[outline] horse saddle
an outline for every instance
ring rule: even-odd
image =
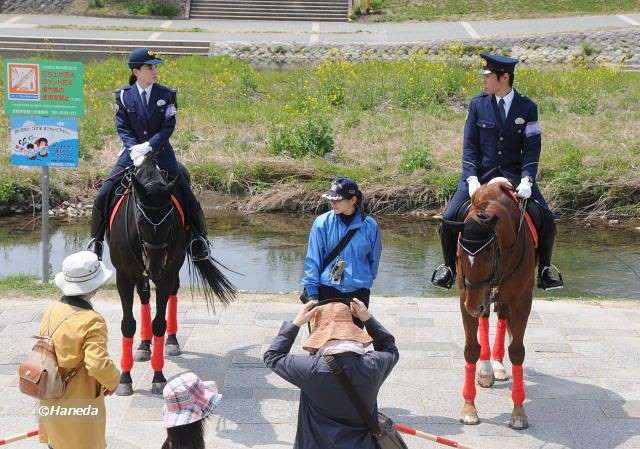
[[[539,233],[541,232],[543,221],[543,212],[541,206],[534,200],[529,200],[527,203],[527,207],[524,218],[533,240],[536,248],[538,247],[539,237]],[[466,219],[471,206],[471,199],[467,199],[464,203],[461,204],[456,213],[456,221],[464,222]],[[513,192],[512,197],[515,203],[518,204],[520,200]]]

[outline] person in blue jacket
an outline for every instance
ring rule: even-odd
[[[553,214],[539,190],[536,180],[541,150],[541,130],[538,120],[537,104],[513,88],[515,66],[519,60],[510,57],[480,53],[485,65],[480,71],[484,81],[484,91],[471,100],[464,129],[462,175],[457,190],[449,202],[443,218],[448,221],[455,221],[459,210],[481,185],[497,177],[506,177],[516,188],[517,196],[534,203],[541,212],[542,223],[539,230],[539,248],[538,287],[546,290],[563,287],[562,274],[550,263],[556,230]],[[443,221],[439,230],[445,263],[436,268],[431,281],[438,287],[451,288],[455,277],[457,233]]]
[[[115,165],[107,180],[102,185],[97,195],[93,206],[91,232],[92,239],[89,246],[93,245],[95,253],[102,258],[104,236],[107,220],[108,199],[114,186],[120,183],[125,171],[130,167],[140,165],[145,157],[152,157],[160,168],[166,171],[171,178],[177,177],[181,192],[181,197],[192,232],[192,239],[189,245],[189,249],[192,259],[199,260],[209,258],[209,243],[207,239],[206,221],[200,205],[191,188],[189,175],[184,166],[177,161],[173,148],[169,140],[176,126],[177,103],[176,91],[157,83],[158,73],[157,67],[163,61],[146,48],[137,48],[130,53],[128,63],[131,73],[128,85],[115,92],[115,118],[117,131],[122,141],[122,147]]]
[[[317,217],[310,230],[307,253],[304,264],[304,275],[302,279],[303,295],[308,300],[321,300],[337,298],[358,298],[368,307],[371,287],[377,275],[382,246],[380,229],[375,219],[363,212],[363,196],[356,182],[346,177],[338,177],[332,182],[331,189],[322,196],[330,201],[332,210]],[[350,229],[357,229],[342,251],[322,269],[323,262]]]

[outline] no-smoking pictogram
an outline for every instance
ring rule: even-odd
[[[10,63],[7,65],[8,75],[8,95],[10,100],[39,100],[40,89],[39,64],[24,64]]]

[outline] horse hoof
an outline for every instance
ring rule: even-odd
[[[515,430],[523,430],[529,427],[528,422],[527,416],[522,407],[515,407],[512,413],[512,415],[510,420],[509,427]]]
[[[479,424],[480,421],[478,416],[476,412],[471,414],[462,414],[459,421],[464,424],[467,425],[475,425]]]
[[[170,356],[178,356],[182,354],[181,350],[179,345],[169,344],[165,346],[165,355]]]
[[[162,395],[166,382],[153,382],[151,392],[155,395]]]
[[[494,379],[497,381],[505,381],[509,379],[509,377],[501,361],[494,360],[493,359],[492,364],[494,375]]]
[[[143,350],[137,349],[134,354],[134,358],[135,362],[145,362],[150,360],[151,358],[151,351],[149,350]]]
[[[469,403],[465,403],[461,413],[459,421],[466,425],[477,425],[480,421],[475,406]]]
[[[493,386],[494,382],[494,374],[482,375],[479,374],[477,377],[477,384],[484,388],[489,388]]]
[[[118,396],[129,396],[133,394],[133,390],[132,385],[131,383],[120,383],[117,388],[115,394]]]

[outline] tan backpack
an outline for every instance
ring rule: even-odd
[[[22,393],[38,399],[57,399],[62,397],[71,378],[77,373],[77,369],[73,369],[63,376],[59,367],[52,336],[64,322],[72,315],[77,312],[69,313],[56,327],[53,331],[49,333],[52,307],[47,312],[49,322],[47,329],[47,335],[33,337],[37,340],[26,360],[19,365],[19,388]]]

